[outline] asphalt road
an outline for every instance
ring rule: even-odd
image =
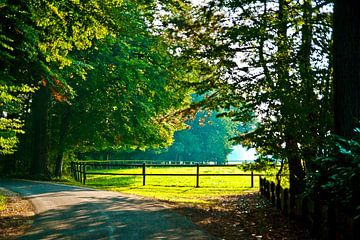
[[[0,186],[18,193],[31,201],[35,208],[35,220],[30,230],[20,239],[74,239],[78,240],[83,239],[122,239],[126,240],[157,239],[215,239],[199,229],[194,224],[184,217],[174,212],[163,203],[134,196],[108,191],[95,190],[87,188],[33,181],[0,179]]]

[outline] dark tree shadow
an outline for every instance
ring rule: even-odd
[[[11,190],[19,193],[29,199],[35,204],[36,210],[35,220],[32,226],[21,239],[122,239],[126,240],[135,239],[213,239],[213,237],[200,230],[191,221],[167,207],[163,203],[135,196],[124,195],[108,191],[98,191],[87,188],[68,186],[60,184],[50,184],[42,182],[38,182],[18,180],[7,180],[1,179],[0,185]],[[39,205],[39,198],[43,199]],[[44,203],[48,205],[45,208]]]

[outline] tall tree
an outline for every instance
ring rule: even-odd
[[[68,72],[62,70],[65,66],[70,66],[74,69],[80,69],[80,74],[84,73],[81,62],[74,61],[68,57],[68,53],[74,49],[83,50],[91,46],[93,39],[99,39],[109,34],[111,25],[108,16],[110,15],[109,10],[118,4],[114,1],[107,1],[105,5],[97,1],[82,2],[72,1],[57,1],[52,2],[37,0],[26,3],[39,36],[38,46],[43,58],[37,59],[43,67],[36,72],[36,81],[41,83],[39,89],[35,94],[33,100],[32,108],[34,135],[34,154],[32,158],[31,173],[34,175],[47,175],[49,171],[48,168],[49,155],[48,128],[48,113],[51,96],[70,96],[74,93],[67,82]]]
[[[357,10],[358,2],[353,0],[344,2],[344,1],[335,0],[334,9],[334,43],[333,47],[334,63],[333,69],[334,83],[334,131],[337,136],[340,136],[341,142],[337,144],[340,149],[340,153],[336,152],[335,157],[331,158],[330,164],[323,161],[327,167],[321,173],[326,182],[322,186],[331,195],[331,200],[343,206],[343,208],[348,210],[350,216],[354,216],[357,220],[360,216],[360,183],[359,150],[359,132],[360,108],[360,58],[359,54],[360,48],[360,17]]]
[[[360,62],[360,58],[359,54],[360,48],[360,43],[358,40],[360,37],[360,16],[357,11],[356,7],[357,1],[352,0],[350,1],[335,1],[334,10],[334,74],[334,101],[335,123],[335,133],[340,136],[347,138],[354,136],[354,128],[357,127],[360,119],[360,76],[359,72]]]
[[[37,0],[25,1],[21,0],[11,1],[2,0],[0,5],[1,11],[1,71],[1,83],[13,89],[17,86],[19,87],[29,85],[38,87],[34,95],[31,113],[34,117],[32,126],[36,129],[33,136],[36,150],[33,157],[33,173],[40,174],[46,173],[48,155],[47,146],[47,114],[50,97],[49,92],[69,97],[73,93],[66,81],[62,69],[67,66],[73,65],[73,74],[84,74],[82,64],[68,57],[68,53],[75,49],[82,50],[92,45],[92,40],[101,38],[108,34],[114,27],[110,17],[112,8],[119,6],[119,1],[89,1],[85,2],[73,1],[47,1]],[[14,97],[17,93],[21,98],[28,99],[32,96],[23,94],[18,91],[10,91]],[[19,107],[19,112],[23,117],[28,114],[29,108],[22,111]],[[18,119],[12,114],[8,114],[6,119]],[[2,88],[2,94],[8,88]]]
[[[290,177],[290,184],[291,186],[290,191],[292,197],[302,193],[304,188],[304,181],[305,175],[296,134],[298,125],[297,121],[302,121],[297,119],[299,114],[296,110],[300,104],[300,102],[292,101],[294,93],[292,83],[293,83],[290,79],[290,66],[291,62],[290,53],[291,50],[288,36],[289,14],[289,2],[286,0],[279,0],[278,5],[278,19],[279,19],[276,45],[278,50],[277,52],[278,58],[275,69],[278,75],[277,83],[280,87],[280,95],[278,98],[279,104],[281,105],[279,113],[280,113],[279,121],[283,126],[283,135],[285,146],[285,156],[289,165]],[[308,79],[304,79],[304,81],[308,81]],[[293,202],[294,198],[291,199]]]
[[[51,114],[56,115],[53,120],[52,136],[58,136],[59,140],[53,139],[53,145],[57,151],[57,175],[60,175],[60,167],[62,163],[62,157],[64,153],[77,152],[101,151],[115,149],[128,149],[156,147],[169,145],[172,141],[174,131],[183,127],[181,121],[174,119],[165,119],[161,117],[183,106],[188,102],[188,90],[182,87],[181,83],[184,79],[185,74],[179,75],[182,71],[179,65],[175,72],[176,60],[168,57],[166,50],[162,44],[149,36],[144,40],[143,36],[137,39],[127,40],[110,38],[96,44],[97,51],[84,52],[82,55],[88,59],[93,68],[88,74],[86,81],[78,82],[73,88],[77,94],[70,104],[58,103]]]
[[[55,174],[60,176],[63,163],[63,155],[72,152],[107,151],[115,149],[129,149],[167,146],[172,142],[174,131],[184,127],[183,123],[175,117],[170,119],[164,117],[176,109],[183,107],[189,102],[189,88],[183,86],[188,80],[188,75],[183,68],[183,63],[168,53],[169,46],[158,36],[153,35],[145,21],[144,14],[139,6],[131,3],[125,3],[114,12],[117,18],[114,22],[119,21],[117,25],[126,26],[115,36],[110,36],[102,40],[96,41],[91,48],[71,54],[73,58],[86,62],[89,68],[85,81],[73,78],[74,84],[70,84],[76,94],[75,98],[68,100],[71,104],[61,103],[56,103],[51,113],[53,126],[51,130],[53,152],[55,152]]]
[[[26,6],[19,1],[8,1],[2,0],[0,3],[0,20],[1,24],[0,29],[0,91],[1,98],[0,103],[0,155],[4,155],[5,163],[4,171],[13,171],[15,165],[14,158],[9,156],[9,154],[14,154],[19,145],[19,136],[24,133],[23,129],[24,121],[26,118],[27,103],[34,89],[28,83],[29,79],[32,79],[32,71],[38,66],[34,60],[37,58],[36,47],[37,36],[31,23]]]
[[[328,136],[332,126],[329,118],[332,114],[330,51],[331,43],[331,10],[327,9],[332,5],[326,1],[293,1],[287,0],[267,1],[211,1],[188,14],[186,8],[171,20],[169,26],[169,38],[177,42],[183,56],[191,56],[190,65],[196,63],[200,81],[194,85],[198,90],[209,94],[208,98],[201,103],[205,108],[209,107],[224,111],[224,115],[242,122],[251,121],[258,121],[258,128],[240,136],[236,139],[256,148],[264,155],[270,155],[291,163],[293,191],[299,192],[298,186],[304,176],[304,171],[307,161],[323,153],[324,139]]]

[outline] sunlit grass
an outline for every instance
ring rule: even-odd
[[[4,210],[5,208],[5,197],[1,191],[0,192],[0,211]]]
[[[104,166],[97,169],[92,169],[88,165],[87,172],[86,187],[115,191],[168,201],[173,202],[185,203],[210,204],[213,200],[222,196],[234,195],[238,195],[250,192],[255,192],[259,190],[259,177],[254,175],[254,188],[251,187],[251,176],[200,176],[199,188],[196,188],[196,176],[146,176],[146,186],[142,185],[143,180],[142,176],[93,175],[92,173],[115,173],[142,174],[142,166],[112,169],[104,169]],[[196,174],[196,167],[177,167],[173,166],[169,167],[159,167],[146,165],[146,174],[180,174]],[[200,166],[200,174],[214,174],[219,173],[226,174],[250,174],[250,171],[245,172],[241,169],[235,166],[229,167],[230,166],[208,167]],[[265,172],[254,172],[254,174],[265,174],[267,179],[276,182],[276,177],[277,169],[272,169]],[[281,185],[285,188],[289,185],[287,177],[283,177]],[[75,185],[83,185],[70,178],[66,182]]]
[[[257,191],[259,188],[259,176],[254,176],[254,187],[251,188],[251,176],[200,176],[199,183],[200,187],[196,189],[196,176],[146,176],[146,185],[142,187],[143,176],[115,176],[93,175],[87,175],[86,185],[90,187],[98,188],[132,194],[174,202],[199,203],[210,203],[212,198],[230,195],[238,195],[249,192]],[[196,173],[196,167],[146,167],[146,173],[159,174],[169,174],[173,173],[192,174]],[[206,174],[226,173],[237,174],[246,173],[236,167],[200,167],[200,174]],[[137,168],[117,169],[100,169],[88,170],[87,173],[95,172],[110,173],[133,173],[142,174],[142,167]],[[251,172],[246,172],[248,174]]]

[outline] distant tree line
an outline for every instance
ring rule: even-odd
[[[244,130],[229,119],[217,118],[216,113],[200,112],[192,119],[186,121],[187,128],[183,130],[175,132],[174,137],[174,142],[170,147],[146,150],[136,150],[118,151],[114,150],[110,151],[83,153],[81,157],[85,159],[123,160],[165,160],[171,162],[203,162],[221,164],[225,164],[227,161],[227,156],[232,150],[232,143],[229,139],[235,136],[237,132]]]

